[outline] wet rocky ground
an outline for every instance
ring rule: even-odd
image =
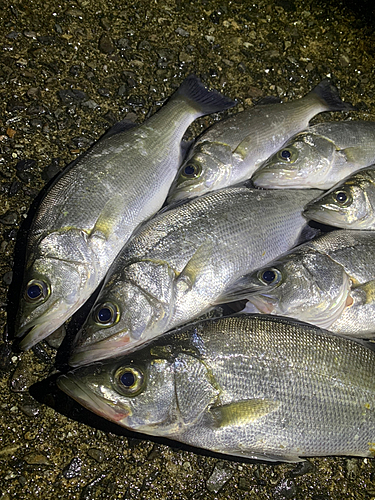
[[[66,165],[89,147],[111,125],[123,117],[139,123],[156,111],[187,75],[194,72],[208,85],[236,99],[238,104],[231,112],[242,110],[266,95],[278,96],[285,100],[301,97],[323,78],[330,76],[339,88],[343,98],[357,106],[358,111],[349,114],[354,118],[375,120],[374,91],[375,18],[371,2],[363,3],[278,0],[228,2],[171,0],[157,1],[76,0],[71,2],[3,0],[0,7],[0,326],[2,333],[0,348],[0,499],[173,499],[375,499],[375,461],[371,459],[335,458],[312,459],[300,464],[267,464],[228,459],[168,442],[130,433],[90,414],[57,390],[55,384],[55,356],[59,337],[24,354],[11,349],[12,323],[22,276],[23,252],[30,208],[42,188]],[[219,116],[199,119],[187,134],[191,138]],[[319,116],[316,120],[343,119],[342,114]]]

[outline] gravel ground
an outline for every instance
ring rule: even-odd
[[[27,353],[12,352],[7,323],[12,324],[22,273],[23,251],[30,207],[40,191],[61,169],[93,143],[112,124],[125,117],[139,123],[156,111],[188,73],[195,72],[208,86],[221,90],[239,103],[231,112],[241,111],[266,94],[286,99],[301,97],[326,76],[330,76],[339,88],[343,98],[357,106],[358,110],[349,114],[354,118],[375,120],[374,93],[374,15],[369,1],[357,7],[348,3],[286,0],[245,2],[227,2],[171,0],[142,2],[78,0],[69,2],[4,0],[0,7],[0,325],[3,336],[0,346],[0,427],[0,499],[199,499],[375,499],[375,462],[370,459],[336,458],[312,459],[300,464],[269,464],[233,460],[161,440],[154,440],[122,430],[82,409],[57,390],[54,381],[57,338],[50,345],[43,343]],[[191,138],[220,116],[199,119],[188,131]],[[314,120],[343,119],[343,114],[327,114]]]

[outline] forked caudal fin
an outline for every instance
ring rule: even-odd
[[[188,99],[194,102],[194,106],[203,114],[208,114],[225,110],[232,107],[236,104],[234,101],[215,90],[208,90],[196,75],[192,74],[185,79],[177,91],[176,94]]]
[[[317,96],[327,108],[327,111],[348,111],[357,109],[352,104],[344,102],[339,95],[338,90],[329,79],[323,79],[309,94],[316,94]]]

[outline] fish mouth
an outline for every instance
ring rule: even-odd
[[[248,298],[248,303],[250,303],[254,306],[255,306],[258,311],[263,314],[275,314],[275,305],[274,300],[266,296],[262,295],[258,296],[252,296]]]
[[[76,367],[86,365],[112,357],[116,357],[132,351],[136,347],[143,342],[136,342],[131,338],[130,333],[122,336],[119,338],[110,338],[91,344],[85,344],[76,346],[72,354],[69,359],[69,366]]]
[[[72,373],[68,373],[68,374],[60,376],[57,381],[57,387],[87,409],[100,416],[115,423],[125,427],[126,418],[131,414],[130,409],[119,405],[113,406],[107,401],[97,395],[85,385]]]
[[[336,222],[333,217],[340,216],[340,212],[332,206],[328,208],[324,207],[317,209],[312,208],[307,206],[302,213],[305,218],[309,220],[314,220],[321,223],[333,226],[337,223]]]

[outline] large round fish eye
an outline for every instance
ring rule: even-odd
[[[126,396],[133,396],[137,395],[144,390],[145,384],[145,378],[142,370],[134,366],[123,366],[118,369],[115,373],[114,377],[117,387],[122,394]]]
[[[266,285],[277,284],[281,281],[282,276],[279,270],[275,268],[271,268],[259,271],[258,276],[259,280]]]
[[[298,152],[295,147],[290,146],[282,149],[277,153],[278,158],[284,162],[288,163],[292,163],[295,162],[298,157]]]
[[[116,305],[108,302],[100,304],[95,308],[94,313],[94,321],[98,324],[103,327],[107,327],[111,326],[119,321],[120,317],[120,311]]]
[[[33,303],[40,302],[38,301],[43,301],[48,297],[50,293],[50,289],[48,284],[41,280],[30,280],[27,285],[24,296],[26,301]]]
[[[199,177],[201,173],[201,166],[198,164],[193,163],[189,163],[183,168],[182,172],[182,176],[185,178],[190,179]]]
[[[334,200],[341,206],[346,207],[344,206],[349,206],[352,202],[352,198],[350,192],[347,192],[349,191],[345,189],[341,189],[336,191],[333,193]]]

